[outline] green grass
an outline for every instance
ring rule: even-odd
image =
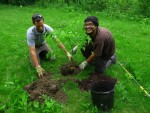
[[[118,60],[135,76],[140,84],[150,93],[149,75],[150,61],[149,57],[150,39],[149,40],[150,32],[150,25],[145,24],[135,21],[121,20],[115,19],[106,14],[100,13],[93,14],[80,12],[61,7],[61,8],[55,6],[47,7],[46,9],[37,7],[35,6],[23,7],[0,5],[1,8],[0,13],[1,14],[0,19],[0,33],[1,35],[0,40],[1,44],[0,49],[0,57],[1,55],[0,64],[0,73],[1,77],[0,82],[0,111],[8,113],[13,113],[21,111],[24,113],[30,112],[39,113],[38,109],[33,108],[31,104],[27,104],[27,99],[26,101],[28,95],[23,89],[24,86],[33,82],[36,78],[36,73],[35,69],[31,66],[29,60],[28,49],[26,39],[26,32],[29,27],[32,26],[31,18],[32,14],[37,13],[41,13],[45,19],[45,23],[49,24],[55,30],[57,35],[60,40],[66,47],[70,52],[73,45],[78,45],[81,47],[85,40],[85,32],[83,29],[83,22],[87,15],[97,15],[100,21],[100,25],[109,29],[112,33],[115,39],[117,48],[116,52]],[[118,82],[115,89],[115,100],[114,107],[111,113],[148,113],[150,110],[149,106],[150,104],[149,98],[145,96],[145,95],[136,84],[125,72],[120,66],[121,65],[117,64],[110,67],[106,72],[107,75],[117,78]],[[64,90],[68,97],[68,102],[62,106],[64,107],[58,107],[58,113],[60,109],[63,113],[95,113],[96,109],[92,105],[90,92],[81,92],[78,87],[76,83],[69,82],[64,85],[65,86],[61,89]],[[66,56],[63,51],[59,49],[52,39],[47,39],[47,41],[51,46],[57,57],[57,61],[51,63],[47,62],[43,62],[42,66],[44,69],[53,73],[53,78],[62,78],[58,68],[64,63],[69,62]],[[87,78],[90,72],[92,72],[93,68],[88,66],[86,69],[75,77],[79,79]],[[81,52],[78,50],[76,55],[73,56],[75,60],[79,63],[85,59],[81,56]],[[48,106],[41,109],[49,109]]]

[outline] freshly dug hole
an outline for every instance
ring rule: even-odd
[[[61,65],[60,70],[61,74],[65,76],[70,75],[75,75],[79,73],[80,71],[80,69],[78,65],[74,63],[68,63]]]

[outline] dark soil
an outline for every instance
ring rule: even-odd
[[[57,80],[59,81],[53,80],[51,78],[51,74],[49,74],[45,73],[42,79],[39,79],[34,82],[31,84],[25,86],[24,89],[29,93],[29,97],[31,101],[36,100],[39,102],[42,102],[40,103],[44,102],[44,100],[42,96],[44,94],[51,98],[52,98],[60,102],[64,102],[62,103],[66,102],[67,98],[67,97],[64,92],[60,90],[62,86],[63,83],[67,81]]]
[[[81,81],[78,80],[74,78],[69,78],[62,80],[64,79],[59,80],[55,80],[51,79],[51,74],[45,73],[43,77],[44,78],[38,79],[31,84],[25,86],[24,88],[29,94],[29,98],[31,101],[36,100],[41,103],[44,102],[43,95],[44,94],[51,98],[60,102],[65,103],[67,99],[67,98],[66,94],[62,91],[61,90],[62,87],[64,83],[68,82],[66,81],[71,81],[76,82],[81,90],[82,91],[86,91],[90,90],[91,87],[93,83],[100,81],[108,81],[114,84],[115,85],[117,81],[117,79],[107,76],[103,74],[91,74],[90,77]],[[67,63],[63,65],[62,65],[60,69],[61,73],[65,76],[70,75],[75,75],[79,73],[80,71],[79,67],[76,64],[72,63]]]
[[[110,77],[103,74],[91,74],[89,78],[87,79],[85,79],[81,81],[78,80],[77,82],[80,88],[80,90],[85,91],[89,91],[90,90],[93,83],[101,81],[108,81],[114,85],[117,83],[117,79],[115,78]]]
[[[80,72],[80,68],[79,67],[76,63],[72,62],[73,63],[68,63],[64,64],[60,67],[60,71],[63,76],[71,75],[75,75],[79,73]]]

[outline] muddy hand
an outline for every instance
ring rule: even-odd
[[[43,77],[43,73],[46,71],[39,65],[39,66],[34,67],[36,68],[36,72],[38,73],[39,78],[42,78]]]

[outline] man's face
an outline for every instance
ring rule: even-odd
[[[43,20],[38,21],[40,22],[35,22],[35,25],[38,32],[42,33],[44,30],[44,24]]]
[[[96,29],[97,27],[91,22],[85,22],[84,26],[86,31],[86,34],[91,35],[95,33],[96,33]]]

